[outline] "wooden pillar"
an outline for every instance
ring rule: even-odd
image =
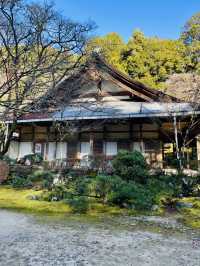
[[[49,151],[49,147],[50,133],[50,126],[48,126],[47,129],[47,133],[46,146],[46,150],[44,155],[44,159],[47,160],[48,160]]]
[[[93,153],[94,147],[94,133],[92,132],[90,132],[90,154],[91,156],[94,155],[94,151]]]
[[[162,141],[157,140],[159,141],[159,145],[158,150],[156,153],[157,153],[156,158],[157,163],[157,167],[162,169],[163,167],[163,151],[164,153],[163,149],[163,145]]]
[[[140,124],[139,131],[139,135],[140,145],[140,149],[143,154],[145,151],[143,148],[144,144],[143,146],[143,136],[142,129],[143,131],[143,126],[144,125]]]
[[[106,134],[106,130],[107,132],[106,127],[104,124],[103,129],[103,151],[105,158],[106,156],[106,136],[107,138]]]
[[[200,171],[200,136],[199,134],[196,138],[196,143],[197,147],[196,145],[197,149],[197,159],[198,171]]]
[[[76,154],[76,159],[81,159],[81,132],[79,132],[78,135],[77,145]]]
[[[36,126],[32,125],[32,151],[34,155],[35,153],[35,127]]]
[[[130,151],[133,151],[133,122],[131,119],[129,127],[129,131],[130,145]]]
[[[55,146],[54,159],[56,159],[57,152],[58,140],[58,132],[56,128],[55,133]]]

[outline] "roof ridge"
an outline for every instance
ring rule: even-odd
[[[130,85],[141,89],[148,94],[148,96],[151,96],[158,100],[158,97],[161,97],[160,101],[161,99],[162,101],[164,97],[168,97],[166,98],[173,100],[171,101],[176,101],[180,102],[180,99],[177,98],[166,93],[162,91],[157,89],[151,88],[139,81],[134,80],[129,76],[121,71],[117,69],[112,65],[107,62],[100,54],[95,52],[94,54],[93,52],[93,57],[95,58],[96,62],[97,65],[101,67],[103,64],[109,71],[111,75],[115,74],[114,76],[121,80],[122,81],[124,81]],[[152,95],[149,95],[150,93]]]

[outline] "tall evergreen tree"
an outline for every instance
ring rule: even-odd
[[[88,45],[88,49],[90,50],[94,50],[96,49],[100,50],[100,53],[105,57],[107,61],[118,69],[122,71],[124,71],[121,60],[121,54],[124,48],[125,48],[125,44],[123,40],[120,35],[114,32],[112,33],[110,33],[102,37],[97,37],[92,39]]]
[[[200,73],[200,12],[198,12],[198,13],[192,16],[186,23],[184,27],[184,29],[181,35],[181,40],[183,41],[187,48],[186,50],[186,54],[190,59],[190,64],[188,64],[187,69],[187,71],[195,71],[199,73]]]
[[[128,42],[126,49],[123,59],[123,65],[125,70],[132,78],[140,81],[145,83],[150,86],[160,88],[164,86],[164,83],[168,76],[174,73],[181,73],[185,71],[186,66],[188,59],[187,57],[184,57],[185,51],[185,46],[181,41],[177,40],[160,39],[156,37],[147,38],[141,31],[135,31],[132,36]]]

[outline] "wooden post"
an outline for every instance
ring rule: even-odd
[[[34,155],[35,153],[35,127],[36,126],[32,125],[32,149]]]
[[[77,150],[76,148],[77,152],[76,150],[76,158],[74,159],[81,159],[81,141],[82,135],[80,131],[78,134],[78,135]]]
[[[6,144],[6,143],[8,139],[9,128],[9,124],[7,122],[6,125],[6,130],[5,135],[5,139],[4,143]]]
[[[179,141],[178,140],[178,135],[177,122],[176,115],[174,115],[174,124],[173,122],[174,128],[175,141],[176,145],[176,156],[179,163],[179,169],[177,170],[182,171],[182,161],[180,153]]]
[[[93,132],[90,132],[90,155],[93,155],[94,141],[94,136]]]
[[[55,130],[55,146],[54,159],[56,160],[57,151],[58,141],[58,132],[56,128]]]
[[[47,127],[47,132],[46,147],[46,151],[44,157],[45,155],[45,160],[48,160],[49,152],[49,147],[50,133],[50,126]]]
[[[157,151],[156,152],[156,159],[158,168],[161,168],[162,170],[163,166],[163,144],[160,140],[159,143],[159,147]]]
[[[104,158],[106,158],[106,127],[104,124],[103,129],[103,148]]]
[[[197,159],[198,171],[200,171],[200,136],[199,134],[196,138],[196,143],[197,147],[196,145],[197,149]]]
[[[143,126],[144,125],[140,124],[139,131],[140,136],[139,134],[140,144],[140,149],[142,154],[145,152],[143,148],[143,133],[142,132]]]

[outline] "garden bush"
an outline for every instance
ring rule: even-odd
[[[119,177],[120,176],[110,175],[105,175],[101,174],[103,175],[99,175],[94,179],[93,179],[91,187],[92,187],[91,191],[98,197],[102,199],[104,201],[102,202],[106,202],[110,193],[117,190],[120,187],[126,182]]]
[[[14,188],[32,188],[33,186],[33,185],[32,181],[28,178],[21,177],[17,176],[13,176],[15,177],[12,177],[11,181],[9,182],[11,182],[11,186]]]
[[[82,196],[90,194],[89,193],[89,185],[91,181],[91,179],[87,177],[83,176],[84,177],[79,177],[77,178],[73,181],[72,182],[71,188],[73,189],[74,193],[75,194],[80,195],[78,196],[84,195]]]
[[[138,184],[134,182],[130,182],[128,183],[124,182],[109,194],[109,202],[120,206],[123,207],[133,208],[137,210],[147,210],[151,209],[151,208],[154,203],[154,196],[148,188],[140,184]]]
[[[146,181],[148,177],[148,169],[147,164],[144,157],[140,152],[136,151],[132,152],[126,151],[120,151],[113,161],[112,164],[114,169],[114,173],[119,176],[126,181],[133,181],[144,184]]]
[[[167,176],[162,176],[161,175],[160,180],[158,176],[154,177],[151,177],[148,181],[147,186],[146,186],[151,195],[153,195],[153,200],[154,204],[158,205],[159,207],[163,207],[168,204],[173,197],[175,193],[176,188],[171,184],[167,183],[169,182],[167,178]]]
[[[49,201],[60,201],[66,199],[71,199],[72,197],[72,193],[69,191],[68,190],[66,186],[62,184],[58,184],[60,185],[54,185],[51,191],[47,193],[44,193],[43,195],[43,199]]]
[[[9,157],[10,156],[5,155],[4,156],[0,156],[0,160],[4,161],[9,165],[14,165],[16,162],[16,160]]]
[[[31,163],[29,164],[31,165],[35,164],[39,164],[43,161],[43,157],[39,154],[30,154],[26,155],[22,158],[20,159],[20,163],[25,164]]]
[[[54,179],[55,175],[55,174],[49,171],[48,171],[39,170],[35,171],[27,177],[34,183],[37,182],[41,182],[41,187],[48,190],[52,189]]]
[[[79,196],[81,197],[74,197],[71,199],[69,199],[65,202],[69,204],[72,209],[73,212],[76,213],[86,213],[88,211],[89,207],[89,203],[88,198],[84,196]]]

